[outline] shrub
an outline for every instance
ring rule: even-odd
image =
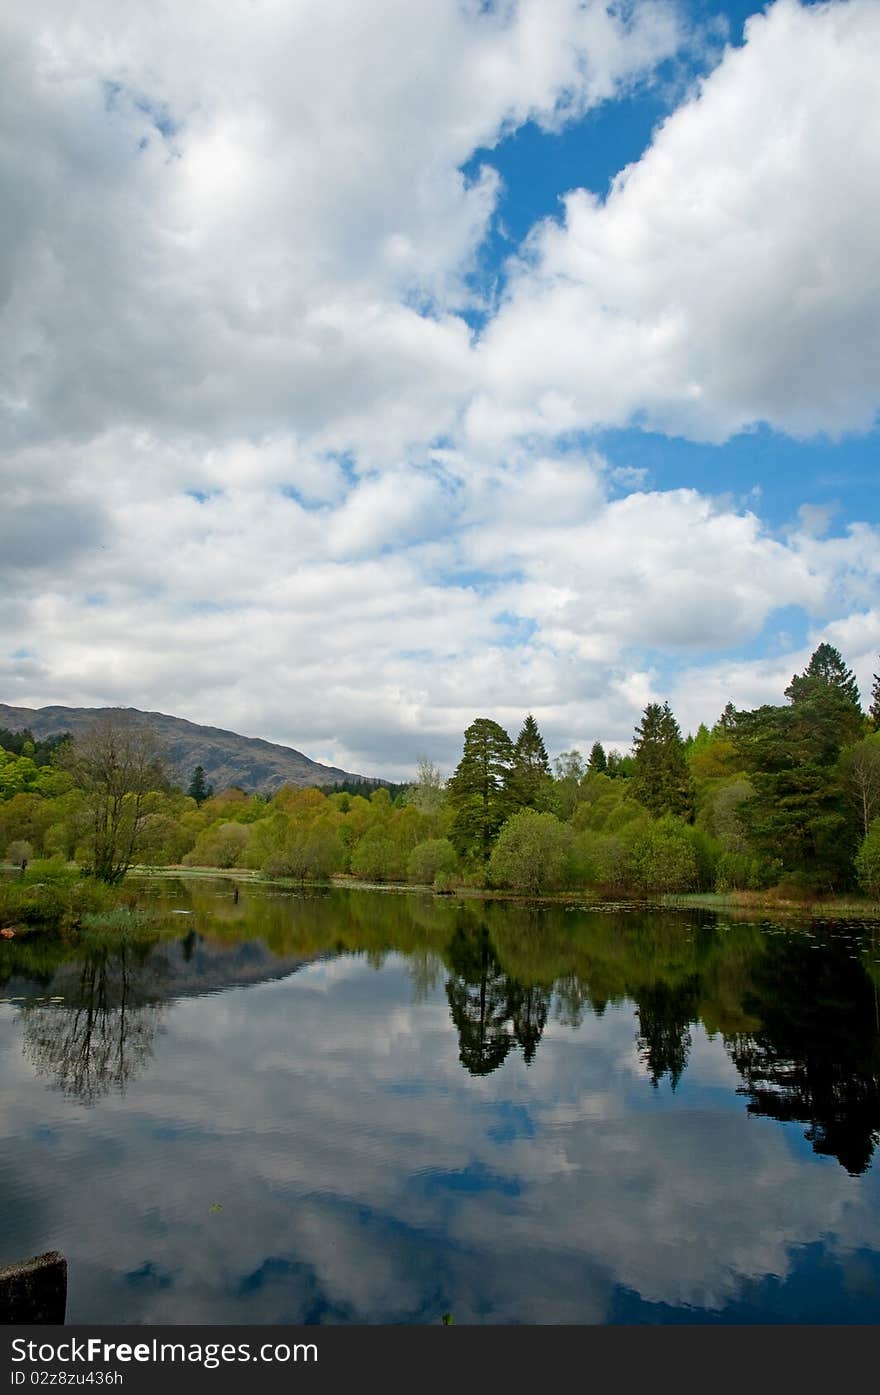
[[[437,875],[455,872],[457,865],[457,856],[449,839],[430,839],[417,844],[407,859],[407,877],[410,881],[423,884],[435,884]]]
[[[489,879],[492,884],[535,893],[560,888],[571,881],[573,837],[572,831],[552,814],[522,809],[508,819],[502,827],[488,864]]]
[[[867,833],[858,850],[855,860],[855,866],[860,888],[869,896],[880,897],[880,819],[876,819],[870,825]]]
[[[680,892],[694,889],[698,880],[698,863],[689,828],[681,819],[673,815],[665,815],[642,828],[635,834],[631,845],[633,867],[638,884],[646,891],[667,892]]]

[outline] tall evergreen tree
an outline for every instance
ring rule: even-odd
[[[868,714],[875,732],[880,732],[880,675],[874,673],[870,707]]]
[[[596,740],[591,748],[588,760],[588,771],[593,774],[602,773],[606,773],[607,769],[607,758],[604,748],[600,742]]]
[[[200,805],[209,797],[209,787],[207,783],[205,771],[202,765],[198,764],[194,769],[193,774],[188,790],[188,795],[192,798]]]
[[[514,749],[508,733],[496,722],[487,718],[477,718],[465,731],[463,755],[447,786],[447,796],[454,813],[450,838],[460,855],[470,859],[487,860],[491,852],[493,842],[504,820],[512,810],[510,779],[514,757]]]
[[[543,809],[548,804],[551,778],[549,760],[545,746],[534,717],[529,713],[526,717],[513,749],[513,763],[509,781],[510,790],[514,804],[523,807]]]
[[[821,707],[825,719],[833,721],[837,729],[841,746],[860,739],[863,729],[863,717],[858,686],[854,674],[846,666],[837,648],[823,642],[814,652],[804,672],[793,677],[784,693],[793,706],[808,704]]]
[[[854,811],[848,801],[839,765],[842,742],[841,731],[852,721],[838,701],[821,694],[819,700],[794,700],[789,707],[764,706],[756,710],[738,713],[735,735],[736,751],[749,773],[755,795],[742,806],[752,844],[767,860],[780,862],[782,874],[802,878],[818,888],[831,889],[851,879],[856,830]]]
[[[654,703],[647,706],[634,738],[634,771],[632,779],[634,797],[656,816],[671,813],[684,817],[692,817],[694,797],[680,730],[667,701],[662,705]]]

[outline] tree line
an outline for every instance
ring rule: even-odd
[[[406,787],[377,786],[357,790],[284,787],[271,797],[232,789],[214,792],[198,766],[187,791],[171,788],[163,774],[161,750],[149,732],[123,716],[103,719],[86,736],[39,745],[27,734],[0,733],[0,849],[19,864],[35,857],[77,863],[103,882],[119,881],[131,864],[254,868],[278,877],[321,879],[340,872],[368,881],[409,881],[445,891],[460,886],[507,888],[533,894],[588,885],[612,894],[788,887],[798,895],[856,890],[880,896],[880,679],[875,675],[869,711],[863,713],[856,681],[837,649],[822,643],[785,691],[785,703],[738,711],[729,703],[714,724],[684,738],[668,702],[647,704],[627,755],[593,744],[586,757],[578,750],[564,752],[551,763],[535,717],[528,713],[515,739],[491,717],[478,716],[464,732],[462,757],[448,781],[430,760],[421,759],[416,780]]]

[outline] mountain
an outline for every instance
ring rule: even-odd
[[[200,725],[175,716],[129,708],[76,708],[53,706],[36,709],[13,707],[0,703],[0,728],[16,731],[29,728],[38,740],[69,731],[75,737],[87,730],[99,717],[124,713],[150,729],[161,743],[167,770],[172,783],[187,789],[196,765],[202,764],[208,781],[218,791],[234,785],[251,792],[273,792],[285,784],[302,786],[338,784],[347,781],[367,780],[379,786],[384,781],[351,773],[313,761],[298,750],[256,738],[251,738],[218,728]]]

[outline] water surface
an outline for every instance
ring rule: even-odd
[[[69,1257],[69,1322],[436,1323],[449,1310],[457,1323],[877,1322],[880,1318],[880,1190],[875,1155],[880,1129],[880,926],[853,922],[739,923],[710,912],[527,906],[376,892],[283,892],[221,882],[145,883],[144,897],[168,912],[162,936],[147,945],[105,937],[75,948],[45,941],[0,943],[0,1264],[56,1247]]]

